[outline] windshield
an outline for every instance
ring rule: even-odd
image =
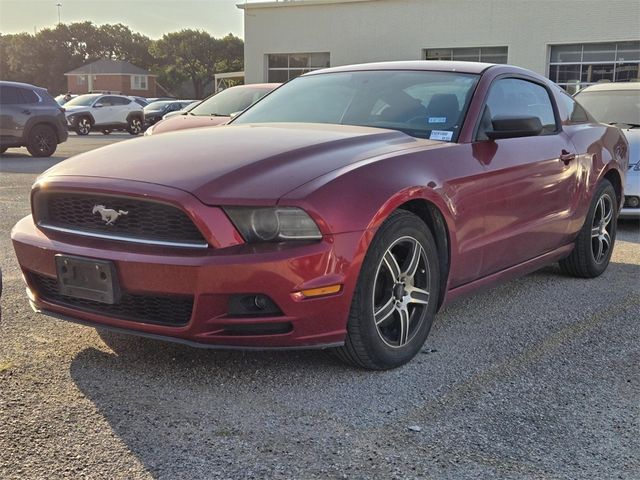
[[[340,124],[375,127],[399,130],[416,137],[450,141],[456,140],[478,76],[470,74],[428,71],[359,71],[308,75],[297,78],[282,87],[237,118],[233,123],[291,122]]]
[[[640,90],[620,90],[616,91],[585,91],[576,95],[576,98],[583,107],[599,122],[613,124],[624,124],[632,126],[636,126],[640,125]]]
[[[93,102],[101,95],[81,95],[68,101],[65,105],[65,107],[80,106],[89,106],[93,104]]]
[[[156,101],[144,107],[145,112],[146,111],[158,111],[162,110],[167,106],[175,102],[173,101]]]
[[[244,110],[268,93],[271,90],[263,88],[237,87],[231,87],[205,100],[194,108],[190,110],[189,114],[203,116],[227,116]]]

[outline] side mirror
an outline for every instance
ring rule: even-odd
[[[92,107],[95,108],[100,108],[104,106],[102,103],[97,103]]]
[[[539,118],[532,116],[517,116],[512,117],[494,117],[491,122],[494,129],[485,132],[486,136],[492,140],[512,138],[518,137],[537,136],[542,132],[543,127]]]

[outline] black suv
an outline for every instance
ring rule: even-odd
[[[58,144],[67,140],[68,134],[64,111],[45,89],[27,84],[14,82],[0,81],[0,153],[4,153],[8,148],[25,146],[31,155],[35,157],[49,157],[55,152]]]

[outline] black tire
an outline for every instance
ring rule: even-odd
[[[55,130],[51,127],[47,125],[36,125],[30,130],[26,147],[31,156],[36,157],[50,157],[57,150],[57,136]]]
[[[140,118],[138,117],[131,117],[128,122],[127,127],[127,131],[132,135],[139,135],[143,130],[143,124]]]
[[[343,361],[365,369],[380,370],[395,368],[407,363],[419,352],[427,337],[436,313],[440,282],[440,272],[435,240],[427,225],[417,216],[407,211],[397,210],[385,221],[376,234],[365,257],[352,302],[347,327],[345,345],[333,351]],[[391,275],[393,268],[388,268],[387,255],[391,254],[395,259],[398,272],[410,272],[411,244],[416,248],[418,244],[423,250],[416,249],[418,255],[414,270],[415,276],[411,282],[396,282],[397,275]],[[413,288],[412,285],[428,291],[428,296],[422,296],[426,300],[424,304],[406,304],[406,324],[402,320],[402,314],[398,308],[407,297],[413,295],[404,288]],[[417,285],[419,279],[427,285]],[[402,259],[403,248],[406,256]],[[380,321],[377,325],[376,315]]]
[[[87,135],[91,132],[92,124],[90,117],[86,116],[82,116],[76,120],[75,127],[74,126],[75,131],[78,135],[83,136]]]
[[[605,179],[598,186],[589,209],[585,222],[575,242],[575,247],[571,254],[560,262],[560,267],[563,272],[572,276],[584,278],[595,278],[602,274],[609,264],[615,243],[617,224],[618,207],[616,193],[611,183]],[[607,244],[607,234],[609,241],[605,252],[604,247]],[[611,217],[607,220],[609,208]],[[603,248],[602,252],[598,249],[601,245]]]

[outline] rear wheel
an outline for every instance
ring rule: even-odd
[[[422,220],[410,212],[399,210],[391,215],[380,228],[373,241],[365,258],[352,303],[347,328],[347,335],[344,346],[336,350],[337,356],[344,361],[363,368],[381,370],[398,367],[410,361],[419,351],[427,338],[436,311],[439,294],[439,268],[435,243],[432,233]]]
[[[54,129],[47,125],[38,125],[33,127],[29,133],[27,144],[27,149],[33,157],[49,157],[57,150],[57,137]]]
[[[75,130],[77,134],[82,136],[87,135],[90,133],[91,129],[91,122],[89,118],[85,116],[78,119],[75,126]]]
[[[618,207],[616,193],[611,183],[607,180],[603,180],[598,187],[594,196],[585,222],[575,242],[575,248],[568,257],[560,261],[561,270],[570,275],[585,278],[594,278],[602,274],[606,269],[610,261],[616,239],[617,217]]]
[[[129,121],[128,123],[127,130],[131,135],[137,135],[141,133],[143,128],[142,123],[142,121],[137,117],[132,117]]]

